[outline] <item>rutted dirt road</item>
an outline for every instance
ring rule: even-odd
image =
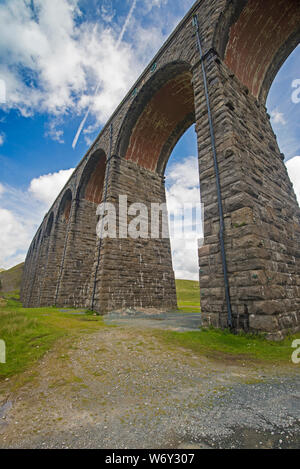
[[[197,356],[185,349],[173,349],[161,342],[151,330],[116,327],[102,329],[92,334],[83,335],[72,342],[68,339],[60,343],[39,362],[36,369],[27,371],[22,376],[0,383],[0,448],[177,448],[242,447],[300,447],[300,387],[299,368],[295,367],[288,370],[277,367],[223,360],[215,360]]]

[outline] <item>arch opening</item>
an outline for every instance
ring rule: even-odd
[[[254,97],[258,98],[265,102],[271,85],[279,69],[300,41],[300,4],[298,0],[254,0],[242,1],[236,0],[228,5],[225,12],[221,16],[215,35],[214,43],[217,50],[229,68],[242,83],[247,87]]]
[[[103,189],[105,176],[106,164],[106,156],[104,150],[97,150],[90,158],[84,170],[79,187],[78,193],[79,199],[83,199],[93,203],[97,204],[101,203],[103,194]]]
[[[53,212],[51,212],[50,216],[47,223],[45,234],[48,238],[49,237],[51,233],[53,225],[54,217]]]
[[[196,239],[185,240],[172,230],[172,199],[183,206],[184,202],[195,202],[190,199],[183,200],[193,193],[199,208],[200,202],[197,138],[194,128],[195,120],[195,103],[193,77],[190,64],[182,63],[173,63],[163,67],[150,78],[133,101],[123,122],[117,143],[116,149],[124,164],[122,183],[123,187],[127,186],[128,200],[142,202],[147,206],[149,215],[151,203],[167,204],[170,222],[168,239],[158,237],[137,246],[135,254],[138,260],[136,270],[132,265],[132,258],[123,260],[128,269],[132,269],[132,276],[137,278],[137,285],[143,284],[143,289],[136,294],[142,303],[148,306],[159,303],[160,307],[176,308],[175,276],[180,280],[190,280],[195,288],[194,295],[197,299],[194,306],[194,312],[198,312],[200,307],[198,253],[198,243]],[[169,175],[175,165],[174,175],[181,176],[179,166],[186,166],[186,178],[185,182]],[[190,177],[189,170],[194,167],[193,176],[197,190],[190,186]],[[131,186],[132,177],[139,181],[135,191]],[[153,264],[157,265],[155,273],[150,268]],[[181,306],[180,291],[177,302]],[[192,165],[190,155],[194,155]],[[137,168],[129,163],[136,163]],[[187,153],[182,152],[184,146]],[[167,191],[164,184],[166,178]],[[178,225],[174,219],[174,226]],[[180,269],[179,262],[183,262]],[[149,261],[145,262],[149,255]],[[145,264],[141,263],[141,258]]]
[[[266,105],[268,112],[271,117],[271,123],[273,131],[276,136],[280,150],[285,158],[285,164],[287,168],[289,177],[294,187],[298,204],[300,206],[300,147],[299,128],[298,124],[300,115],[300,80],[298,86],[294,87],[294,81],[298,84],[298,80],[293,80],[297,74],[298,66],[300,59],[300,46],[297,47],[287,59],[276,76],[271,86]]]
[[[118,148],[121,157],[134,162],[144,168],[163,175],[169,157],[178,140],[195,121],[194,96],[190,66],[184,63],[174,63],[166,66],[157,72],[153,78],[149,80],[139,93],[128,112],[121,131]]]
[[[61,201],[58,213],[58,219],[59,219],[68,223],[70,216],[72,201],[72,193],[70,189],[68,189],[65,193]]]
[[[203,237],[201,219],[197,219],[195,211],[198,207],[198,216],[200,213],[200,195],[199,172],[197,141],[194,124],[192,125],[178,141],[173,149],[166,166],[165,175],[166,199],[170,222],[170,235],[172,262],[175,275],[177,299],[178,309],[187,312],[200,312],[199,258],[198,255],[198,248]],[[172,224],[181,223],[182,219],[182,212],[185,217],[184,224],[184,232],[182,237],[175,233]],[[193,208],[192,210],[188,209],[185,214],[183,203],[190,204]]]

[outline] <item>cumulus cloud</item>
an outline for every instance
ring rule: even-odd
[[[0,25],[1,33],[0,54],[2,58],[0,66],[0,76],[6,85],[6,103],[4,109],[16,108],[26,117],[38,112],[44,112],[54,116],[63,115],[69,113],[80,114],[90,105],[92,114],[99,123],[103,124],[124,96],[144,66],[136,58],[132,46],[122,41],[125,32],[134,10],[136,1],[132,5],[126,22],[116,35],[117,27],[112,28],[100,22],[80,22],[82,14],[78,6],[79,0],[36,0],[32,2],[24,0],[7,0],[0,4]],[[62,131],[55,132],[53,128],[48,135],[58,141],[62,140]],[[109,1],[103,5],[102,12],[109,19]],[[94,93],[98,82],[99,91],[94,99]]]
[[[4,143],[5,139],[5,135],[2,133],[0,133],[0,145],[1,147]]]
[[[203,237],[203,233],[201,221],[202,215],[199,205],[200,205],[199,171],[197,157],[187,157],[182,161],[171,165],[168,169],[166,175],[166,196],[169,215],[171,219],[170,229],[173,266],[176,278],[198,280],[199,278],[198,255],[198,245]],[[198,207],[197,213],[198,217],[196,219],[196,211],[188,209],[184,214],[184,223],[182,218],[184,205],[188,207]],[[181,230],[183,231],[180,237]]]
[[[29,187],[29,193],[31,193],[35,199],[40,201],[44,203],[45,205],[50,206],[55,200],[60,191],[62,190],[67,181],[71,176],[74,170],[74,168],[67,170],[62,170],[56,173],[44,175],[41,176],[32,180]]]
[[[300,156],[295,156],[295,157],[287,161],[286,164],[289,176],[293,184],[295,193],[296,193],[297,199],[300,206]]]
[[[49,208],[73,172],[73,168],[69,170],[63,170],[56,173],[46,175],[33,179],[30,184],[28,190],[24,191],[0,184],[0,267],[9,268],[23,261],[31,241],[46,212]]]
[[[10,211],[5,209],[0,208],[0,221],[1,225],[0,236],[0,267],[8,268],[21,262],[24,260],[24,254],[20,253],[20,250],[24,250],[24,246],[28,245],[30,241],[30,233],[26,230],[26,226]]]
[[[284,117],[284,114],[280,112],[276,109],[271,112],[271,117],[274,124],[277,124],[286,125],[287,122],[286,121]]]
[[[0,5],[0,26],[1,34],[0,53],[2,60],[0,64],[0,78],[6,86],[6,104],[1,105],[5,109],[18,109],[23,116],[31,116],[38,112],[50,114],[54,119],[58,116],[83,115],[89,108],[90,117],[99,126],[104,124],[149,61],[181,17],[192,4],[194,0],[176,1],[173,9],[167,8],[167,0],[144,0],[128,2],[128,14],[122,21],[116,17],[112,0],[104,0],[99,8],[96,8],[93,17],[86,17],[80,9],[83,3],[78,0],[4,0]],[[61,143],[63,142],[63,131],[54,127],[47,132],[47,136]],[[141,19],[147,15],[147,27]]]

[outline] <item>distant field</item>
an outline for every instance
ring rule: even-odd
[[[6,293],[16,291],[20,289],[24,263],[22,263],[8,270],[4,270],[0,269],[0,293]]]
[[[199,282],[190,280],[176,280],[177,299],[178,303],[178,308],[182,311],[191,313],[195,312],[196,313],[200,313],[200,297]]]

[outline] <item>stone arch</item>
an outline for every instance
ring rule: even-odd
[[[117,139],[115,152],[120,158],[113,158],[111,171],[115,176],[115,188],[110,195],[116,201],[119,195],[126,195],[129,204],[142,203],[148,214],[148,229],[151,230],[153,202],[163,208],[166,201],[166,196],[163,176],[168,159],[176,143],[184,133],[195,121],[193,75],[191,63],[176,60],[163,65],[154,72],[136,93],[122,123]],[[155,221],[158,235],[136,241],[122,234],[120,240],[104,240],[102,248],[103,255],[99,270],[101,274],[101,288],[96,300],[96,310],[106,310],[110,308],[131,305],[135,307],[146,307],[150,305],[173,309],[177,307],[177,299],[169,236],[162,235],[163,227],[161,214]],[[111,284],[119,284],[118,292],[108,297],[105,293]],[[114,262],[114,250],[119,251],[118,262]],[[128,279],[123,277],[125,272]]]
[[[117,152],[121,157],[138,164],[148,170],[163,174],[167,162],[172,150],[179,139],[184,133],[195,121],[194,98],[191,67],[187,62],[176,61],[163,66],[151,77],[138,93],[128,111],[119,134],[117,146]]]
[[[35,262],[36,262],[39,275],[37,275],[35,280],[34,295],[33,301],[35,302],[36,306],[41,306],[41,297],[44,293],[45,287],[45,279],[47,275],[48,261],[50,247],[50,243],[54,222],[54,214],[55,213],[51,212],[47,219],[44,220],[43,226],[38,233],[37,240],[37,253]]]
[[[102,201],[106,164],[106,154],[102,149],[98,149],[91,155],[87,162],[82,174],[81,179],[77,191],[77,199],[79,200],[83,199],[98,205]]]
[[[51,234],[53,226],[54,220],[54,214],[52,211],[48,219],[45,231],[45,236],[49,237]]]
[[[70,222],[69,221],[71,210],[72,201],[73,197],[71,189],[67,189],[64,194],[59,205],[59,206],[57,214],[57,221],[63,221],[66,223]]]
[[[298,0],[246,0],[228,0],[226,6],[219,19],[214,36],[214,46],[222,59],[228,67],[235,75],[249,90],[252,95],[265,103],[271,85],[277,73],[281,66],[300,41],[300,4]]]
[[[72,304],[79,307],[84,307],[87,298],[91,274],[91,267],[93,264],[97,242],[96,229],[97,221],[96,210],[103,198],[106,169],[106,155],[103,149],[98,149],[88,158],[80,178],[76,191],[76,196],[74,210],[72,213],[72,220],[69,221],[68,231],[63,250],[63,260],[60,271],[58,282],[59,285],[56,296],[56,304],[61,305],[65,305]],[[67,200],[70,200],[70,194],[69,197],[62,200],[59,213],[65,213],[67,205]]]
[[[31,271],[30,282],[30,285],[27,279],[27,286],[26,284],[21,293],[22,299],[26,305],[27,302],[36,306],[40,305],[39,304],[39,298],[41,290],[42,279],[43,279],[45,268],[43,255],[48,246],[48,241],[46,233],[45,222],[45,218],[36,235],[30,248],[28,254],[28,259],[26,258],[24,269],[24,276],[28,277],[28,271]]]

